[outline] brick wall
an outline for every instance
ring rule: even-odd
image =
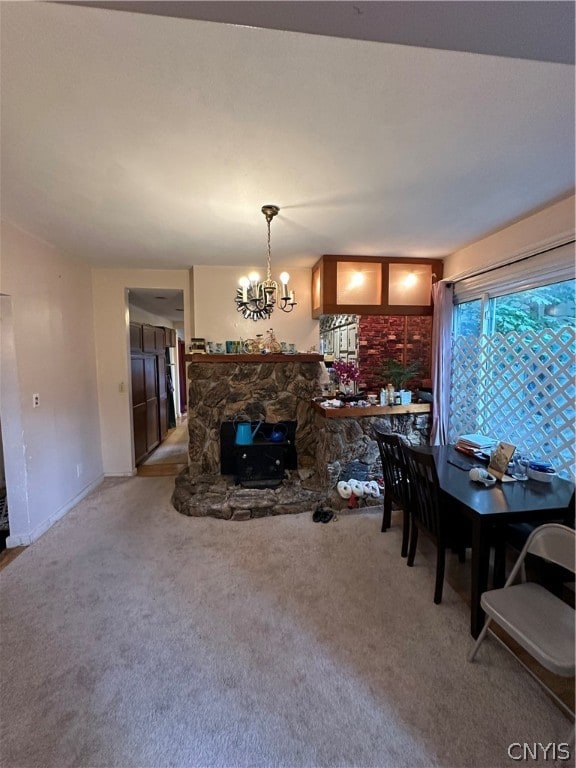
[[[406,364],[417,361],[421,364],[421,375],[408,383],[408,388],[413,389],[429,381],[431,374],[431,350],[432,316],[360,316],[358,334],[359,342],[358,360],[360,371],[360,385],[363,390],[376,392],[387,383],[376,371],[386,358],[394,358]]]

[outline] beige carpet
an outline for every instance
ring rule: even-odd
[[[434,552],[419,556],[411,570],[400,557],[399,527],[381,535],[379,513],[349,513],[326,525],[313,523],[308,513],[238,522],[183,517],[170,506],[173,478],[109,479],[0,573],[1,615],[1,719],[0,764],[6,768],[199,768],[206,766],[334,767],[511,766],[507,751],[512,742],[564,742],[572,726],[519,665],[493,641],[485,644],[475,664],[465,662],[470,643],[468,609],[448,584],[442,606],[432,604]],[[461,567],[451,556],[448,569]]]
[[[170,432],[168,436],[151,455],[150,457],[143,462],[141,466],[152,466],[160,464],[188,464],[188,425],[185,418],[184,421]]]

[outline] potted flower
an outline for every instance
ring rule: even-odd
[[[405,364],[393,358],[389,358],[384,361],[379,369],[379,373],[387,383],[391,383],[394,387],[395,391],[400,393],[400,402],[408,405],[411,401],[411,392],[404,389],[408,381],[418,375],[421,370],[421,364],[416,361]]]
[[[355,386],[359,378],[359,369],[355,361],[338,359],[333,362],[332,368],[339,380],[342,390],[347,394],[354,394]]]

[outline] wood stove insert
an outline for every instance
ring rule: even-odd
[[[253,444],[236,446],[235,422],[226,420],[220,426],[220,459],[221,473],[225,475],[233,475],[237,484],[247,488],[271,488],[279,486],[284,478],[286,469],[297,469],[297,457],[295,445],[296,421],[285,421],[277,424],[271,423],[262,423],[256,432]],[[277,431],[281,424],[285,436],[281,442],[270,440],[273,431]],[[259,422],[251,422],[251,432],[257,428]]]

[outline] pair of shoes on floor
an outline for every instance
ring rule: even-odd
[[[348,482],[342,481],[338,482],[336,487],[339,494],[343,499],[350,499],[353,494],[357,498],[371,497],[376,498],[381,496],[378,484],[375,480],[369,481],[359,481],[351,478]]]
[[[322,508],[321,504],[314,512],[312,518],[315,523],[319,522],[326,523],[330,522],[334,518],[334,514],[331,510]]]

